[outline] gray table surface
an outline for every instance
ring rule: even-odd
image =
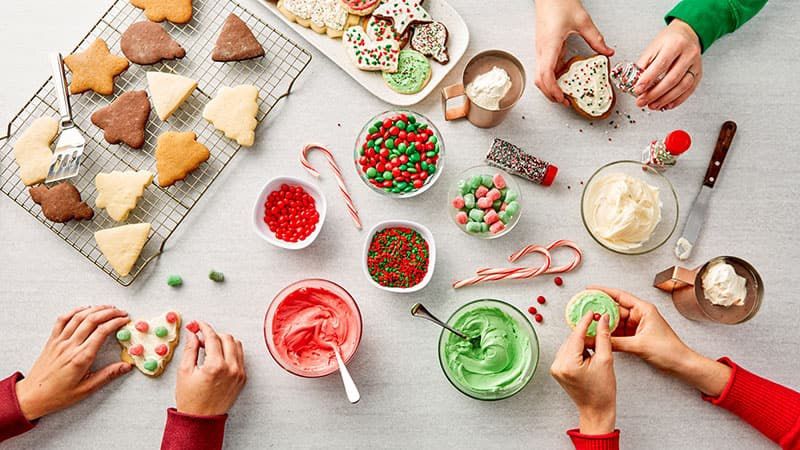
[[[502,125],[492,130],[475,129],[465,122],[444,123],[436,94],[413,108],[433,118],[445,137],[448,153],[442,178],[427,194],[400,203],[381,199],[362,185],[347,162],[357,131],[369,117],[389,107],[369,94],[318,52],[296,86],[296,92],[259,127],[254,149],[241,151],[171,240],[166,253],[131,287],[123,289],[6,198],[0,198],[0,247],[6,263],[0,273],[0,374],[30,368],[57,315],[79,304],[110,302],[144,318],[174,307],[188,318],[203,318],[245,342],[249,380],[227,422],[226,448],[281,447],[422,447],[570,448],[564,431],[578,423],[573,404],[547,372],[555,352],[569,331],[561,317],[565,300],[588,283],[596,282],[628,289],[656,303],[686,342],[709,356],[728,355],[752,370],[798,389],[797,316],[792,265],[798,258],[796,177],[798,100],[796,47],[800,39],[798,2],[773,2],[745,28],[715,44],[704,58],[705,76],[699,91],[678,111],[648,114],[635,108],[630,97],[621,98],[618,107],[637,121],[614,129],[601,122],[591,126],[568,110],[549,104],[530,83],[521,102]],[[584,231],[579,212],[581,185],[601,163],[638,156],[645,143],[679,126],[691,132],[695,145],[668,174],[679,194],[682,224],[701,179],[722,121],[737,120],[739,130],[714,195],[704,234],[690,265],[721,255],[736,255],[751,261],[761,272],[767,290],[763,308],[754,320],[736,327],[690,322],[677,313],[666,295],[651,287],[653,274],[676,263],[669,245],[643,257],[624,257],[602,250]],[[250,214],[255,195],[267,178],[280,174],[308,177],[297,162],[298,149],[311,140],[327,143],[337,152],[367,228],[381,219],[405,218],[422,222],[432,230],[439,246],[436,275],[428,288],[414,295],[389,295],[367,284],[358,261],[365,234],[354,229],[327,171],[321,182],[331,205],[321,237],[307,250],[289,253],[267,245],[251,231]],[[436,355],[437,328],[408,316],[409,305],[420,300],[444,317],[468,300],[491,295],[525,308],[540,294],[548,297],[544,323],[536,326],[541,342],[541,360],[534,381],[516,397],[500,402],[475,402],[453,389],[442,375]],[[306,381],[282,371],[268,355],[263,340],[261,319],[273,295],[286,284],[307,276],[327,277],[344,285],[357,299],[364,316],[364,339],[350,369],[364,397],[356,407],[347,404],[338,376]],[[619,423],[625,448],[770,448],[772,444],[737,418],[702,401],[697,393],[628,356],[616,357]],[[173,405],[174,367],[155,381],[135,372],[69,410],[44,418],[35,430],[6,444],[7,448],[154,448],[160,442],[166,407]],[[551,188],[523,184],[524,215],[516,230],[498,241],[479,241],[463,235],[444,212],[446,192],[459,171],[478,163],[493,137],[504,137],[560,166],[559,182]],[[0,21],[0,54],[3,60],[0,123],[6,123],[49,73],[46,52],[71,49],[107,6],[108,0],[41,1],[34,7],[28,2],[6,2]],[[452,290],[449,283],[483,265],[501,265],[508,254],[527,243],[546,243],[558,239],[573,239],[585,249],[584,264],[558,288],[548,279]],[[453,0],[472,32],[469,52],[445,82],[455,82],[469,55],[493,47],[511,50],[534,72],[534,6],[529,0],[511,0],[502,8],[489,8],[480,0]],[[672,0],[621,1],[591,2],[587,6],[620,58],[635,58],[659,29]],[[205,277],[210,267],[226,272],[227,282],[215,285]],[[244,3],[278,28],[285,28],[252,0]],[[165,278],[175,272],[186,279],[182,289],[167,288]],[[116,345],[109,342],[100,357],[102,363],[116,359]],[[311,50],[297,34],[288,34]]]

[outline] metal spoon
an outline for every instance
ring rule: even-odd
[[[348,400],[353,404],[357,403],[360,399],[360,394],[357,387],[349,373],[344,362],[339,349],[337,345],[334,344],[330,346],[333,348],[337,361],[340,373],[345,389]]]
[[[446,329],[452,333],[465,340],[471,341],[471,338],[462,332],[453,328],[446,323],[442,321],[429,312],[421,303],[417,303],[412,306],[411,310],[411,314],[416,317],[422,318],[430,321]]]

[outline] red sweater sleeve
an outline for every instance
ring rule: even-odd
[[[8,439],[28,431],[33,428],[36,424],[27,420],[24,416],[20,408],[16,393],[16,383],[23,378],[21,372],[16,373],[1,381],[0,382],[0,443]]]
[[[567,433],[571,440],[576,450],[619,450],[619,442],[620,430],[614,430],[614,432],[600,435],[589,435],[580,433],[578,429],[572,429],[567,431]]]
[[[161,446],[161,450],[181,450],[185,449],[200,450],[218,450],[222,448],[225,424],[228,415],[204,416],[197,416],[178,412],[175,408],[169,408]]]
[[[719,397],[702,396],[704,399],[735,414],[785,449],[800,450],[800,393],[749,372],[726,357],[718,360],[732,368],[731,377]]]

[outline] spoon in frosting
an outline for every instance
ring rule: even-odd
[[[437,318],[431,313],[420,303],[415,303],[411,309],[411,314],[415,317],[426,319],[446,329],[457,336],[472,343],[474,339],[471,338],[464,333],[454,328]],[[481,338],[477,337],[478,341]]]
[[[340,352],[338,345],[326,342],[334,351],[342,380],[344,385],[347,397],[351,404],[357,403],[360,399],[360,394],[356,385],[348,371]]]

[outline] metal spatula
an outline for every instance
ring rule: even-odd
[[[50,57],[53,74],[53,81],[55,85],[55,92],[58,102],[60,116],[59,123],[60,132],[45,182],[48,183],[75,177],[79,172],[81,159],[86,141],[73,122],[62,57],[60,53],[52,53]]]

